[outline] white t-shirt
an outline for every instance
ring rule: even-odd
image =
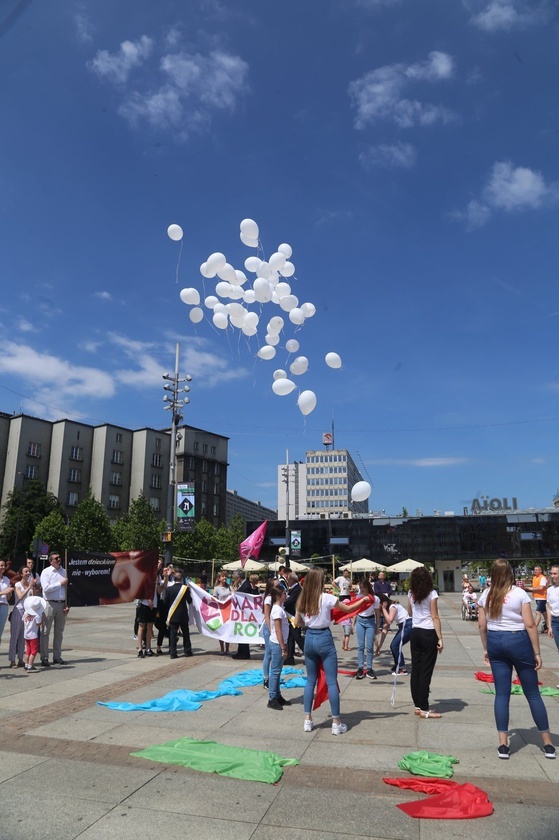
[[[412,606],[412,628],[435,629],[433,619],[431,613],[431,601],[438,599],[438,593],[433,589],[423,600],[417,603],[415,602],[410,592],[408,598]]]
[[[33,616],[28,620],[24,620],[24,639],[30,640],[38,638],[39,628],[42,619],[38,616]]]
[[[380,609],[380,599],[375,595],[371,606],[359,613],[357,617],[369,617],[374,615],[376,610]],[[365,597],[361,594],[360,592],[360,597]]]
[[[476,602],[477,600],[477,593],[473,592],[471,593],[466,590],[463,595],[463,600],[466,605],[470,602]]]
[[[301,615],[302,619],[306,627],[314,629],[323,629],[329,626],[331,622],[331,612],[338,600],[336,596],[328,594],[323,594],[320,599],[319,604],[319,612],[315,615]]]
[[[505,597],[500,617],[496,619],[491,618],[486,612],[487,624],[487,630],[517,631],[525,628],[524,621],[522,615],[522,605],[531,603],[529,595],[522,589],[513,585]],[[486,603],[490,590],[486,590],[481,595],[479,599],[478,605],[485,609]]]
[[[1,594],[3,590],[8,589],[11,585],[9,578],[6,576],[2,576],[0,579],[0,604],[8,605],[8,599],[6,595]]]
[[[553,585],[548,587],[547,594],[547,603],[551,613],[552,617],[559,617],[559,588]]]
[[[400,604],[393,604],[391,608],[394,607],[396,609],[395,618],[397,624],[399,625],[406,622],[409,617],[407,610]]]
[[[286,643],[287,641],[289,630],[289,625],[287,615],[282,606],[276,603],[272,607],[270,619],[271,632],[270,633],[270,643],[281,644],[281,643],[277,636],[275,620],[280,618],[281,622],[281,633],[283,642]]]
[[[341,576],[334,580],[334,583],[337,587],[340,593],[340,596],[345,597],[349,595],[351,586],[350,577],[346,578]]]

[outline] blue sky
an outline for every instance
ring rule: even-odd
[[[230,437],[229,488],[275,508],[277,464],[321,446],[321,436],[335,420],[335,444],[350,451],[372,485],[371,510],[460,510],[478,495],[517,497],[521,507],[548,506],[559,483],[557,436],[559,385],[557,354],[558,293],[559,123],[559,18],[554,3],[507,0],[287,0],[280,4],[221,0],[41,3],[12,1],[0,7],[0,152],[0,221],[2,233],[0,409],[52,418],[64,416],[133,427],[165,425],[161,374],[173,368],[175,342],[181,341],[183,370],[194,377],[184,421]],[[294,276],[271,279],[289,284],[299,303],[312,302],[317,312],[298,327],[275,300],[242,306],[260,316],[256,336],[246,336],[235,326],[217,330],[204,298],[215,294],[215,279],[201,277],[199,266],[215,251],[247,275],[246,291],[256,278],[243,266],[257,251],[239,242],[239,223],[245,218],[257,220],[263,260],[285,242],[293,248]],[[285,317],[274,360],[258,359],[270,317]],[[185,287],[199,290],[205,318],[195,325],[178,294]],[[272,393],[273,372],[285,369],[297,388],[285,397]],[[305,417],[296,396],[307,389],[315,393],[318,405]],[[308,372],[293,376],[288,368],[298,354],[308,357]],[[165,233],[173,222],[184,229],[182,247]],[[342,357],[340,370],[324,364],[329,351]],[[289,355],[284,342],[299,340],[300,350]]]

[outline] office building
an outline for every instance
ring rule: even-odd
[[[277,511],[267,508],[257,501],[249,500],[239,495],[236,490],[231,491],[227,490],[226,524],[228,524],[233,516],[239,515],[246,521],[257,521],[262,522],[266,520],[272,521],[277,520],[278,516]]]

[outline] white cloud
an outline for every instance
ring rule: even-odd
[[[106,301],[108,302],[113,300],[112,295],[107,291],[100,291],[92,293],[94,294],[92,295],[102,301]]]
[[[127,41],[121,42],[119,51],[113,55],[106,50],[99,50],[94,58],[88,65],[98,76],[118,85],[124,85],[128,79],[131,70],[143,64],[152,52],[154,40],[144,35],[137,42]]]
[[[365,168],[369,168],[377,166],[394,168],[399,167],[408,169],[414,167],[417,157],[417,153],[415,147],[409,143],[399,142],[391,144],[381,144],[377,146],[371,146],[359,155],[360,161]]]
[[[436,122],[448,123],[456,120],[456,115],[443,106],[404,97],[404,90],[414,83],[433,83],[450,79],[454,73],[454,60],[450,55],[437,51],[432,51],[426,61],[408,65],[400,63],[380,67],[351,82],[349,88],[349,96],[356,111],[355,124],[356,128],[361,129],[380,120],[392,121],[402,128],[409,128],[415,125],[430,125]]]
[[[160,44],[145,36],[135,42],[124,41],[116,55],[102,49],[88,65],[91,70],[123,91],[123,98],[117,112],[135,126],[146,121],[152,128],[173,130],[179,138],[184,139],[192,132],[207,129],[215,112],[234,112],[239,96],[247,90],[248,64],[238,56],[217,48],[205,54],[180,48],[181,30],[176,27],[168,32]],[[131,71],[138,68],[133,89],[126,89]],[[149,64],[141,68],[151,58]]]
[[[537,8],[531,7],[523,0],[491,0],[482,11],[472,17],[471,22],[480,29],[487,32],[509,31],[515,28],[523,28],[541,22],[544,18],[543,3]]]
[[[91,22],[82,7],[74,16],[74,21],[78,40],[82,43],[86,43],[91,42],[95,30]]]
[[[408,459],[388,459],[368,460],[367,465],[388,466],[408,466],[422,468],[434,468],[454,466],[459,466],[469,462],[470,458],[458,457],[424,457],[426,458]]]
[[[468,229],[472,230],[483,226],[496,211],[513,212],[529,209],[536,209],[556,203],[559,196],[559,188],[557,184],[547,185],[541,172],[525,167],[516,167],[509,161],[499,161],[494,164],[479,199],[471,199],[465,210],[453,214],[455,218],[465,219]]]
[[[29,332],[36,331],[34,325],[24,318],[20,317],[16,323],[16,328],[23,332]]]

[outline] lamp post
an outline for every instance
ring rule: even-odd
[[[27,476],[23,472],[16,473],[22,477],[22,485],[20,489],[19,496],[18,516],[17,516],[15,536],[14,546],[13,553],[13,563],[15,564],[19,535],[21,515],[23,497],[25,486],[25,481],[27,480]]]
[[[193,378],[187,374],[183,379],[179,378],[180,344],[176,343],[175,370],[173,375],[167,373],[162,376],[166,382],[164,386],[165,394],[162,400],[166,403],[165,410],[171,411],[171,429],[170,452],[169,479],[167,501],[167,511],[165,543],[165,567],[173,562],[173,537],[175,517],[176,459],[176,451],[177,443],[180,438],[178,427],[183,419],[182,408],[191,401],[188,396],[182,397],[178,396],[190,391],[189,385],[179,388],[179,385],[190,382]]]

